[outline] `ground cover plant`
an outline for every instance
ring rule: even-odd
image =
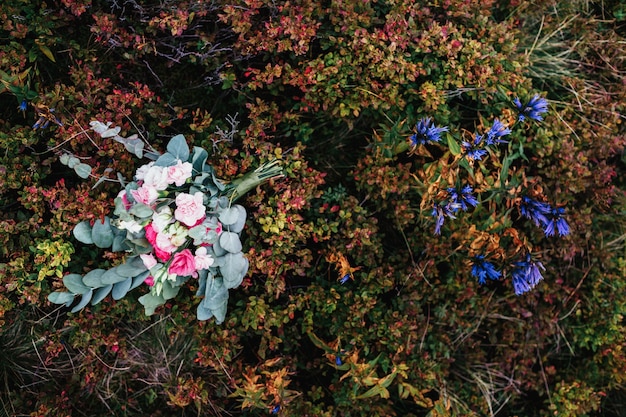
[[[241,415],[324,416],[619,416],[626,400],[626,296],[626,199],[624,195],[626,5],[621,1],[426,2],[404,1],[149,1],[69,0],[42,2],[7,0],[0,5],[0,145],[0,410],[10,416],[218,416]],[[217,199],[198,201],[192,218],[167,217],[167,246],[145,231],[159,225],[161,208],[198,190]],[[272,178],[233,196],[218,201],[219,188],[240,184],[245,174],[266,166],[281,167]],[[157,166],[180,167],[162,186],[147,187],[164,169],[145,174],[161,154],[172,160]],[[233,281],[226,301],[214,302],[207,282]],[[220,258],[218,246],[237,258],[235,273]],[[200,237],[195,221],[212,223]],[[167,256],[184,259],[170,271]],[[114,227],[98,232],[111,219]]]

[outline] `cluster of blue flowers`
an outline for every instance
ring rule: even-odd
[[[541,202],[523,195],[520,204],[520,211],[522,216],[530,220],[537,226],[542,227],[546,236],[565,236],[570,233],[570,229],[564,217],[565,209],[560,207],[554,208],[547,203]],[[435,219],[434,235],[440,235],[446,217],[454,219],[459,210],[466,211],[471,207],[475,207],[480,203],[473,193],[473,188],[469,185],[446,188],[447,196],[441,201],[435,202],[431,214]],[[483,134],[475,133],[472,141],[463,141],[461,147],[467,160],[480,160],[488,154],[490,146],[508,142],[503,138],[511,133],[511,129],[496,118],[489,130]],[[513,263],[510,268],[515,294],[520,295],[531,290],[543,279],[541,271],[545,269],[540,262],[532,259],[531,254],[526,253],[524,260]],[[428,118],[423,118],[416,124],[415,133],[410,138],[411,143],[414,147],[431,143],[440,142],[442,133],[449,131],[448,127],[438,127]],[[517,121],[521,122],[528,119],[539,121],[543,120],[542,114],[548,111],[548,101],[537,94],[532,97],[527,103],[522,103],[519,98],[515,98],[513,102],[518,113]],[[499,280],[503,274],[483,254],[472,257],[472,267],[471,274],[478,279],[479,284],[484,284],[489,280]]]

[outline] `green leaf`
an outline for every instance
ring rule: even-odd
[[[129,291],[131,286],[132,286],[133,278],[129,277],[125,281],[119,282],[114,285],[113,284],[112,292],[112,296],[114,300],[119,300],[125,297],[128,292]]]
[[[205,172],[205,165],[208,158],[208,153],[204,148],[194,146],[193,149],[191,160],[192,165],[195,172]]]
[[[75,226],[73,230],[73,235],[79,242],[87,244],[93,244],[92,233],[92,228],[88,221],[82,221]]]
[[[63,277],[63,282],[66,288],[71,292],[75,294],[83,294],[91,290],[91,288],[83,284],[82,276],[78,274],[70,274]]]
[[[178,159],[173,155],[169,153],[166,153],[162,155],[155,161],[155,166],[167,167],[172,166],[177,164]]]
[[[237,221],[233,224],[229,225],[226,230],[236,233],[240,233],[243,229],[245,225],[246,221],[246,211],[244,207],[240,205],[234,205],[233,208],[236,208],[238,212],[238,217]]]
[[[103,287],[96,290],[93,297],[92,296],[91,304],[94,305],[98,304],[100,302],[111,292],[113,285],[108,285]]]
[[[149,206],[141,203],[136,203],[138,204],[133,205],[129,211],[129,213],[139,218],[143,219],[148,218],[152,216],[154,212]]]
[[[178,293],[181,287],[177,286],[173,286],[171,282],[169,280],[165,280],[163,283],[162,290],[162,297],[166,300],[173,299]]]
[[[50,49],[46,46],[42,44],[39,43],[37,44],[40,51],[51,61],[55,63],[56,63],[56,61],[53,54]]]
[[[231,225],[237,222],[241,215],[239,209],[236,207],[242,207],[238,205],[237,205],[221,210],[218,216],[220,222],[224,225]],[[245,216],[245,209],[244,211],[244,218]]]
[[[106,216],[103,222],[99,220],[96,220],[92,228],[92,238],[93,242],[97,247],[102,248],[108,248],[113,244],[114,235],[110,224],[110,220],[108,216]]]
[[[133,277],[138,275],[146,271],[147,269],[139,256],[133,256],[128,258],[127,258],[126,262],[117,266],[117,270],[116,273],[122,276],[127,277]]]
[[[56,291],[48,295],[48,299],[51,303],[58,304],[65,304],[67,305],[72,303],[75,297],[75,294],[68,292]]]
[[[76,165],[75,164],[74,169],[75,171],[78,176],[84,179],[87,179],[91,174],[92,170],[91,166],[88,165],[83,163],[80,163]]]
[[[224,256],[224,265],[219,268],[223,278],[225,287],[229,289],[238,287],[240,285],[248,270],[249,262],[241,252],[234,254],[230,253]]]
[[[129,290],[129,291],[134,289],[143,284],[146,279],[150,274],[150,272],[149,271],[145,271],[145,272],[133,278],[132,284]]]
[[[205,293],[205,297],[200,304],[198,308],[198,320],[206,320],[214,315],[216,319],[217,324],[221,324],[225,318],[227,308],[228,296],[228,291],[224,285],[222,279],[218,278],[215,278],[207,281]]]
[[[114,252],[122,252],[130,249],[130,247],[127,242],[126,240],[126,236],[122,235],[116,235],[114,238],[111,249]]]
[[[455,156],[461,154],[461,148],[457,141],[454,138],[450,133],[446,133],[447,141],[450,152]]]
[[[169,142],[167,146],[167,152],[174,156],[174,157],[183,161],[187,161],[190,155],[190,151],[184,136],[180,134],[173,137]]]
[[[118,274],[118,266],[111,268],[104,273],[100,278],[101,283],[104,285],[110,285],[118,283],[124,281],[129,277]]]
[[[238,234],[231,232],[223,231],[220,236],[219,240],[219,244],[222,248],[231,253],[238,253],[242,251],[242,245]]]
[[[91,271],[84,276],[82,280],[85,285],[92,288],[99,288],[105,285],[101,280],[102,277],[106,271],[103,269],[96,269]]]
[[[80,302],[74,307],[71,310],[72,313],[75,313],[81,310],[91,301],[93,294],[93,290],[89,290],[89,291],[83,294]]]
[[[145,310],[145,314],[149,316],[155,313],[156,308],[160,307],[160,306],[164,305],[166,300],[161,296],[157,296],[151,293],[148,293],[138,298],[139,302],[143,305]]]

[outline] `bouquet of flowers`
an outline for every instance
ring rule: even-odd
[[[170,140],[163,155],[153,150],[144,153],[143,142],[133,137],[125,138],[118,136],[120,127],[110,129],[108,124],[92,122],[92,129],[103,137],[110,137],[125,144],[126,148],[139,156],[143,155],[153,160],[137,169],[133,181],[125,185],[115,199],[115,209],[112,217],[107,216],[92,223],[84,221],[75,226],[73,233],[78,241],[126,254],[122,263],[107,270],[95,269],[85,275],[69,274],[62,278],[67,291],[56,291],[47,296],[51,302],[71,307],[77,295],[81,296],[80,302],[71,310],[76,313],[90,303],[94,306],[110,294],[116,300],[121,299],[131,290],[143,284],[150,286],[150,291],[139,298],[147,315],[153,314],[157,308],[176,296],[182,286],[191,278],[197,279],[197,295],[203,298],[197,307],[197,318],[204,321],[214,316],[219,324],[225,319],[228,297],[228,290],[239,286],[247,272],[249,264],[242,251],[240,236],[246,222],[246,211],[241,205],[233,204],[236,199],[265,181],[282,176],[282,170],[276,160],[264,164],[257,169],[229,183],[217,179],[212,167],[207,164],[208,152],[200,147],[189,148],[184,137],[179,134]]]

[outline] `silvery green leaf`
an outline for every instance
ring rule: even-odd
[[[126,236],[122,235],[116,235],[114,238],[111,250],[114,252],[119,252],[126,251],[130,249],[130,247],[126,242]]]
[[[208,153],[205,149],[198,147],[194,146],[192,154],[191,161],[193,168],[196,172],[203,172],[205,167],[206,162],[208,158]]]
[[[70,155],[66,153],[64,153],[59,157],[59,161],[64,165],[68,165],[69,161]]]
[[[137,203],[130,208],[129,213],[139,218],[143,219],[151,217],[153,214],[153,210],[147,205],[141,203]]]
[[[83,283],[82,276],[78,274],[69,274],[63,277],[63,282],[66,288],[71,292],[75,294],[83,294],[91,290],[91,288],[87,286]]]
[[[190,155],[190,151],[184,136],[180,134],[173,137],[169,142],[167,146],[167,152],[171,154],[176,158],[182,161],[187,161]]]
[[[92,235],[91,237],[95,245],[100,248],[108,248],[112,245],[113,241],[113,233],[111,229],[110,220],[108,216],[105,216],[103,223],[100,219],[96,220],[92,228]]]
[[[91,301],[91,305],[95,305],[102,301],[111,291],[113,287],[113,285],[107,285],[101,288],[100,288],[95,291]]]
[[[165,280],[163,283],[162,292],[162,297],[166,300],[168,300],[174,298],[178,293],[180,289],[180,286],[174,286],[169,280]]]
[[[73,235],[79,242],[87,244],[93,244],[92,233],[92,228],[88,221],[82,221],[75,226],[73,230]]]
[[[198,289],[196,293],[196,296],[201,296],[204,294],[206,287],[207,278],[212,279],[213,275],[207,270],[198,270]]]
[[[207,309],[216,318],[216,322],[219,324],[223,322],[226,314],[228,298],[228,289],[225,287],[221,278],[214,278],[210,280],[207,280],[205,291],[205,297],[201,302],[198,311],[202,310],[202,314],[197,318],[202,321],[202,317],[210,318],[211,316],[207,314]]]
[[[223,231],[219,238],[219,245],[225,250],[231,253],[238,253],[242,251],[242,245],[238,234],[231,232]]]
[[[228,226],[227,229],[228,231],[236,233],[240,233],[243,229],[245,225],[246,221],[246,211],[244,207],[240,205],[235,205],[230,209],[236,209],[238,213],[238,217],[236,221]]]
[[[71,310],[72,313],[75,313],[81,310],[91,301],[93,294],[93,290],[89,290],[89,291],[83,294],[80,302],[73,308]]]
[[[129,290],[129,291],[134,289],[143,284],[146,279],[149,275],[150,277],[150,273],[149,271],[145,271],[145,272],[133,278],[132,284]]]
[[[87,273],[82,279],[84,284],[85,285],[92,288],[99,288],[104,286],[105,284],[102,283],[101,278],[106,271],[103,269],[96,269]]]
[[[231,225],[237,222],[237,221],[240,216],[239,210],[236,208],[242,206],[231,206],[233,207],[226,208],[220,211],[218,216],[220,221],[224,225]],[[245,211],[244,214],[245,217]]]
[[[150,292],[142,296],[138,299],[140,303],[144,306],[145,312],[147,316],[154,314],[155,310],[159,307],[165,304],[165,299],[161,296],[156,296]]]
[[[225,260],[224,265],[219,268],[224,280],[224,284],[226,288],[235,288],[240,285],[248,270],[249,265],[249,261],[245,258],[241,252],[239,253],[224,255]]]
[[[52,293],[50,293],[47,297],[49,301],[55,304],[65,304],[69,307],[73,301],[75,297],[75,294],[68,292],[56,291]]]
[[[160,156],[159,157],[155,162],[155,166],[167,167],[176,165],[178,160],[175,156],[167,152],[166,153]]]
[[[72,155],[69,155],[67,166],[73,169],[76,165],[80,163],[80,160],[76,157]]]
[[[214,316],[213,315],[212,310],[206,307],[201,303],[200,303],[197,308],[197,319],[200,321],[205,321],[209,319]]]
[[[212,248],[216,257],[220,257],[226,254],[228,252],[220,245],[219,240],[219,239],[213,244]]]
[[[92,170],[91,166],[88,165],[83,163],[78,163],[80,164],[76,164],[73,168],[78,176],[84,179],[87,179],[91,174]]]
[[[133,277],[138,275],[142,273],[147,270],[143,262],[139,256],[132,256],[127,258],[126,262],[117,266],[116,269],[116,273],[122,276],[127,277]]]
[[[104,285],[111,285],[126,280],[128,277],[119,274],[118,271],[118,267],[116,266],[106,271],[100,278],[101,283]]]
[[[112,292],[112,296],[114,300],[119,300],[123,298],[128,292],[129,291],[133,281],[133,278],[129,277],[125,281],[119,282],[113,285]]]

